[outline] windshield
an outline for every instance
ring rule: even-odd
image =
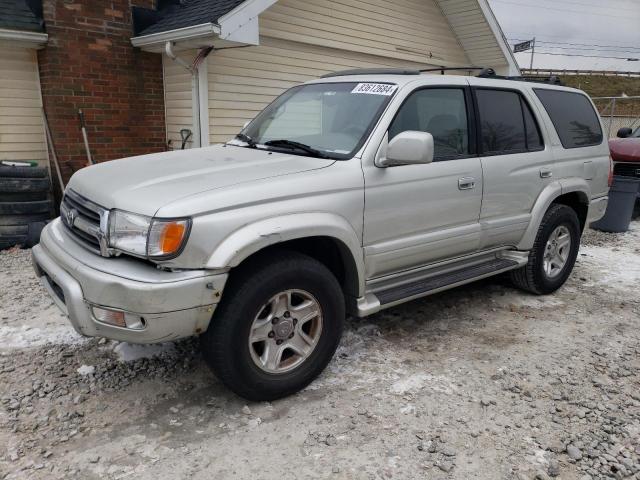
[[[279,97],[256,117],[230,144],[248,147],[290,151],[297,154],[336,159],[350,159],[364,142],[384,109],[397,89],[397,85],[382,83],[368,83],[345,82],[341,83],[325,83],[301,85],[290,89]]]

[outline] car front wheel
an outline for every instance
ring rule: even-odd
[[[335,352],[341,335],[345,314],[344,296],[336,278],[323,264],[310,257],[295,252],[277,251],[251,261],[232,274],[221,303],[207,331],[200,339],[205,359],[216,375],[236,394],[253,401],[273,400],[297,392],[306,386],[323,371]]]

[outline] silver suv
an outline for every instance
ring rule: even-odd
[[[252,400],[271,400],[301,390],[325,369],[339,343],[346,312],[361,318],[397,304],[508,271],[517,286],[537,294],[549,294],[563,285],[572,270],[584,226],[602,216],[607,205],[610,168],[609,152],[594,105],[583,92],[547,83],[534,83],[486,75],[482,78],[403,71],[344,71],[295,87],[283,93],[228,143],[194,150],[155,154],[104,163],[76,172],[67,187],[61,207],[61,217],[48,225],[33,252],[35,270],[52,296],[79,333],[137,343],[155,343],[199,334],[205,359],[218,377],[237,394]]]

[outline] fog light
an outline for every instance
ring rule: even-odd
[[[139,316],[121,311],[113,310],[95,306],[93,306],[92,311],[95,319],[102,323],[123,328],[127,328],[135,330],[141,330],[145,328],[146,322],[144,318]]]

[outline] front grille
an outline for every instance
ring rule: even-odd
[[[71,190],[66,190],[60,209],[62,222],[70,233],[73,239],[86,248],[102,256],[109,256],[106,241],[106,236],[108,225],[108,210],[94,203]]]
[[[638,163],[616,163],[614,166],[614,174],[616,175],[630,177],[640,178],[640,162]]]

